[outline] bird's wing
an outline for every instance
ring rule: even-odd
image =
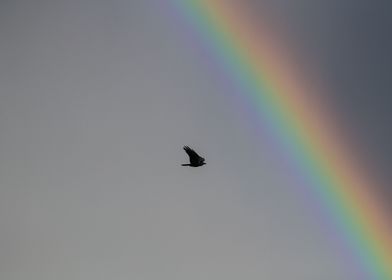
[[[184,149],[186,153],[187,153],[189,157],[191,162],[195,160],[199,160],[197,159],[201,158],[196,152],[187,146],[184,146]]]

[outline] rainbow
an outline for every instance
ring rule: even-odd
[[[325,210],[350,251],[350,255],[364,279],[392,279],[392,233],[386,209],[386,203],[374,190],[378,183],[370,176],[365,168],[358,163],[358,159],[352,152],[352,146],[347,139],[343,137],[342,128],[338,126],[332,110],[319,98],[312,95],[317,89],[298,74],[300,68],[284,47],[283,41],[262,24],[254,24],[248,10],[240,5],[240,1],[216,0],[171,0],[171,4],[192,27],[197,33],[202,42],[210,49],[230,77],[241,89],[243,96],[253,104],[261,123],[266,123],[294,163],[298,171],[308,184],[311,191],[317,194],[318,202]]]

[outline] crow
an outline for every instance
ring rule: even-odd
[[[183,148],[188,155],[189,156],[190,164],[182,164],[182,166],[186,166],[197,167],[201,166],[205,164],[205,159],[201,157],[193,150],[187,146],[184,146]]]

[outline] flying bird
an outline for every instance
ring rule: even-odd
[[[186,166],[197,167],[201,166],[205,164],[205,159],[201,157],[192,149],[187,146],[184,146],[183,148],[188,155],[189,157],[190,163],[188,164],[182,164],[182,166]]]

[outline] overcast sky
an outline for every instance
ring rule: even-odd
[[[189,47],[168,17],[153,1],[16,0],[0,2],[0,279],[81,279],[85,280],[114,279],[226,279],[258,279],[345,280],[357,277],[342,261],[343,253],[336,251],[328,235],[305,206],[289,175],[282,173],[277,159],[272,158],[268,142],[257,134],[244,109],[228,96],[222,83],[208,71],[207,65],[195,50]],[[308,55],[308,62],[332,90],[330,97],[358,136],[369,159],[384,178],[388,178],[388,170],[392,163],[390,146],[392,135],[389,122],[391,118],[391,37],[387,35],[391,25],[390,8],[373,1],[330,1],[281,0],[245,2],[257,9],[269,9],[276,19],[282,19],[282,28],[291,28],[295,44]],[[183,144],[195,148],[208,162],[201,168],[186,168],[179,166],[188,159],[182,149]]]

